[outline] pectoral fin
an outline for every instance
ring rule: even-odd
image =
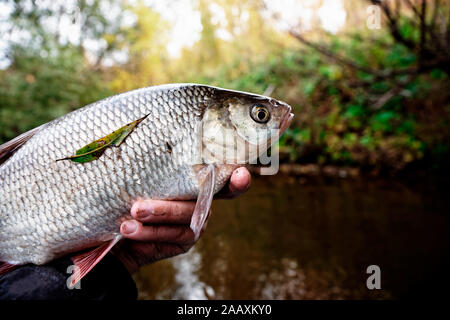
[[[73,287],[78,281],[79,281],[105,256],[122,237],[121,235],[117,235],[115,238],[93,249],[73,257],[72,260],[75,266],[74,272],[72,276],[71,283]]]
[[[2,275],[11,271],[19,267],[18,265],[8,264],[10,263],[2,262],[0,260],[0,275]]]
[[[191,221],[190,227],[193,231],[195,235],[195,240],[197,240],[209,214],[210,208],[212,201],[214,193],[215,179],[215,173],[214,166],[210,164],[203,168],[196,174],[199,179],[199,192],[196,204],[193,215]]]

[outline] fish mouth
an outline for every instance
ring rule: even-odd
[[[293,113],[287,112],[282,121],[280,127],[280,137],[289,126],[293,119],[294,115]]]

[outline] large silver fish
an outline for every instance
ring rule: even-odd
[[[0,146],[0,252],[1,270],[6,271],[13,265],[43,264],[63,255],[92,247],[97,248],[74,259],[81,267],[81,279],[120,239],[120,223],[130,218],[129,214],[133,201],[140,198],[165,199],[198,199],[190,225],[197,237],[207,217],[213,195],[222,188],[235,168],[255,159],[270,146],[288,126],[293,116],[289,105],[265,96],[195,84],[173,84],[139,89],[105,99],[82,108],[32,130]]]

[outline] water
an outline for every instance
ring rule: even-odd
[[[279,175],[253,178],[250,191],[238,199],[215,201],[207,230],[197,245],[186,254],[146,266],[135,276],[141,299],[387,299],[409,297],[438,297],[446,290],[447,262],[450,241],[448,236],[450,207],[447,189],[432,184],[409,186],[395,181],[333,180],[295,178]],[[381,290],[368,290],[366,284],[369,275],[365,271],[369,265],[378,265],[381,270]]]

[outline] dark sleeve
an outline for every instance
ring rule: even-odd
[[[137,288],[130,274],[120,261],[112,255],[108,253],[80,282],[80,289],[69,289],[67,285],[67,281],[71,274],[66,271],[73,263],[69,257],[65,257],[54,261],[48,264],[40,266],[34,265],[25,265],[0,276],[0,300],[45,300],[49,299],[78,300],[113,300],[117,299],[135,300],[137,297]]]

